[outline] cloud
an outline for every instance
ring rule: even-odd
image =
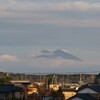
[[[52,52],[48,50],[41,50],[42,53],[47,54]]]
[[[11,62],[18,60],[16,59],[18,58],[14,55],[13,55],[3,54],[5,55],[0,55],[0,61],[6,62],[4,61]]]
[[[57,26],[68,27],[72,27],[79,28],[77,27],[84,28],[92,28],[90,27],[94,28],[92,27],[96,28],[100,28],[100,20],[98,19],[81,19],[83,20],[79,19],[58,19],[54,18],[48,19],[50,18],[46,19],[43,18],[43,19],[38,18],[34,19],[30,18],[30,19],[25,18],[21,19],[17,19],[11,18],[13,19],[7,19],[3,18],[2,20],[4,20],[2,21],[8,24],[21,25],[52,25]]]
[[[52,11],[56,11],[71,10],[82,10],[80,11],[86,10],[93,9],[91,10],[98,8],[100,8],[100,3],[99,1],[97,2],[94,1],[94,2],[83,0],[73,0],[75,1],[68,0],[64,1],[60,0],[61,1],[54,1],[56,2],[52,1],[51,2],[45,1],[43,0],[42,2],[38,1],[39,2],[34,1],[24,0],[20,1],[22,0],[6,0],[8,1],[1,2],[1,9],[5,9],[9,8],[7,9],[14,11],[12,10],[19,11],[39,11],[43,10],[47,11],[46,10]],[[18,5],[20,6],[17,6]],[[35,9],[32,9],[33,8]]]
[[[53,1],[54,0],[48,1],[44,1],[46,0],[40,1],[42,0],[37,1],[25,0],[6,0],[8,1],[3,0],[5,1],[0,1],[0,19],[4,22],[11,24],[22,24],[37,24],[54,25],[59,25],[68,27],[100,27],[100,17],[97,18],[97,13],[100,12],[100,2],[98,1],[93,2],[84,0],[65,0],[67,1],[63,0]],[[82,18],[81,19],[82,13],[84,13]],[[76,20],[74,16],[74,14],[77,18]],[[88,17],[87,19],[87,15],[88,13]],[[77,12],[77,17],[76,15]],[[91,13],[93,14],[90,14]],[[63,17],[60,17],[61,16]]]
[[[62,0],[59,2],[60,1],[52,2],[54,1],[49,2],[47,1],[43,2],[45,1],[39,2],[31,1],[27,0],[23,1],[25,0],[19,1],[21,0],[9,0],[2,2],[0,0],[0,9],[1,13],[0,15],[2,15],[2,13],[8,12],[9,14],[11,13],[15,14],[16,12],[17,14],[20,13],[25,14],[25,12],[27,16],[27,13],[31,13],[30,14],[38,12],[36,13],[38,13],[45,11],[47,12],[52,11],[52,12],[55,11],[53,12],[57,11],[55,12],[60,11],[80,11],[78,12],[83,11],[89,11],[93,12],[94,11],[99,11],[100,13],[100,4],[99,0],[98,2],[93,2],[81,0],[80,1],[78,0],[71,1],[67,0],[68,1],[62,1]]]
[[[20,55],[20,60],[17,62],[15,62],[17,59],[18,58],[14,55],[10,55],[6,54],[7,55],[1,55],[0,57],[0,61],[2,61],[1,65],[0,65],[1,67],[0,68],[3,68],[3,70],[8,71],[12,71],[16,72],[17,71],[22,72],[20,71],[24,72],[22,71],[28,72],[26,71],[31,72],[36,72],[34,73],[41,72],[45,72],[43,73],[50,72],[50,73],[54,72],[58,73],[59,72],[91,72],[99,70],[100,63],[99,61],[95,62],[97,61],[81,61],[83,62],[73,60],[59,59],[60,58],[50,59],[33,59],[32,57],[28,56],[24,56]],[[51,54],[52,51],[51,50],[49,54]],[[44,53],[43,51],[43,54],[47,54],[49,53]],[[15,63],[7,63],[9,62],[13,62]]]
[[[90,73],[94,72],[99,71],[100,67],[99,69],[100,63],[100,62],[95,62],[91,61],[93,62],[89,61],[77,62],[76,61],[61,59],[44,59],[46,60],[40,59],[34,59],[28,62],[26,61],[24,64],[28,66],[29,66],[28,69],[28,70],[32,71],[29,69],[33,69],[35,73],[36,72],[41,72],[45,73],[48,72],[52,73],[56,72],[54,73],[63,72],[92,72]],[[26,63],[28,64],[25,64]]]
[[[100,26],[100,20],[86,20],[88,19],[80,20],[76,20],[74,19],[70,20],[64,19],[66,20],[60,19],[62,20],[53,19],[49,19],[51,20],[43,20],[33,21],[33,23],[40,24],[49,24],[59,26],[69,27],[67,26],[72,27],[89,27],[87,28],[91,27],[95,27],[99,28]]]

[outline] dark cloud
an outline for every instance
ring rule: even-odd
[[[41,50],[42,53],[46,53],[47,54],[52,52],[48,50],[47,50]]]

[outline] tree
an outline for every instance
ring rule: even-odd
[[[100,84],[100,72],[97,76],[96,74],[96,77],[94,81],[94,83],[99,84]]]
[[[0,78],[0,84],[10,83],[11,79],[10,77],[6,77],[4,78]]]

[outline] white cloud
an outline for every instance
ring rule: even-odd
[[[92,15],[91,14],[88,16],[88,19],[84,17],[81,17],[84,19],[80,19],[81,14],[79,13],[81,12],[95,13],[100,12],[100,3],[99,1],[95,2],[88,1],[84,0],[72,0],[60,1],[60,0],[57,2],[58,1],[52,2],[54,1],[48,2],[49,1],[41,2],[38,1],[38,2],[27,0],[23,1],[25,0],[9,0],[2,2],[0,0],[0,16],[1,18],[5,18],[6,22],[13,23],[33,24],[49,24],[65,26],[80,27],[100,27],[100,18],[96,19],[96,13],[95,15],[92,19],[89,19],[89,17],[91,18]],[[70,16],[72,17],[67,19],[67,11],[75,11],[80,12],[77,14],[80,14],[78,18],[77,16],[78,19],[75,19],[74,16],[75,12],[73,15],[73,18],[71,14]],[[60,12],[65,13],[65,12],[62,11],[66,11],[66,13],[65,18],[61,17],[59,19],[56,14],[60,15],[60,16],[62,15],[58,13]],[[50,15],[49,13],[50,11]]]
[[[99,69],[100,63],[99,61],[95,62],[97,61],[85,61],[79,62],[70,60],[58,59],[44,59],[46,60],[42,59],[33,59],[30,57],[29,56],[21,57],[19,61],[17,62],[7,64],[9,63],[4,63],[6,62],[10,61],[8,62],[16,61],[17,59],[17,57],[13,55],[1,55],[0,57],[0,61],[2,61],[2,66],[4,67],[1,67],[1,68],[5,67],[3,68],[6,69],[10,67],[7,66],[11,66],[10,68],[14,68],[12,69],[16,68],[15,69],[17,68],[16,66],[18,66],[18,68],[19,71],[23,71],[24,67],[26,72],[29,71],[32,72],[30,71],[34,71],[35,73],[35,71],[39,72],[43,71],[41,72],[47,72],[45,71],[50,72],[72,72],[70,71],[75,72],[86,72],[97,71]],[[27,71],[26,70],[27,68]]]
[[[15,61],[17,60],[17,57],[14,55],[13,55],[3,54],[5,55],[0,55],[0,61],[5,61],[3,62],[8,61],[12,61],[10,62]]]
[[[80,10],[82,11],[87,10],[91,10],[100,8],[100,4],[99,0],[98,2],[93,2],[81,0],[80,1],[78,0],[70,1],[68,0],[60,2],[59,1],[53,2],[54,1],[48,2],[49,1],[42,2],[38,2],[26,0],[25,1],[11,0],[6,0],[8,1],[1,2],[0,7],[1,9],[8,10],[6,9],[10,10],[15,11],[13,10],[18,11],[41,11],[43,10],[48,11],[46,10],[52,11],[56,11],[71,10],[77,10],[81,11]]]
[[[87,67],[91,67],[90,68],[94,66],[95,69],[96,66],[100,66],[100,62],[94,62],[88,61],[90,62],[86,61],[80,62],[68,60],[68,61],[61,59],[56,59],[52,60],[50,59],[48,60],[35,60],[31,62],[33,63],[30,63],[30,66],[32,64],[33,67],[33,65],[36,66],[41,67],[41,68],[45,66],[46,67],[59,68],[63,67],[64,69],[64,66],[67,70],[67,67],[75,68],[80,67],[78,68],[83,68],[84,66],[84,69],[87,69]]]

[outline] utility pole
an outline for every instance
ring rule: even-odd
[[[80,73],[79,85],[81,86],[83,83],[82,78],[82,74]]]
[[[41,82],[41,72],[40,75],[39,82]]]
[[[63,89],[64,87],[64,73],[63,75]]]

